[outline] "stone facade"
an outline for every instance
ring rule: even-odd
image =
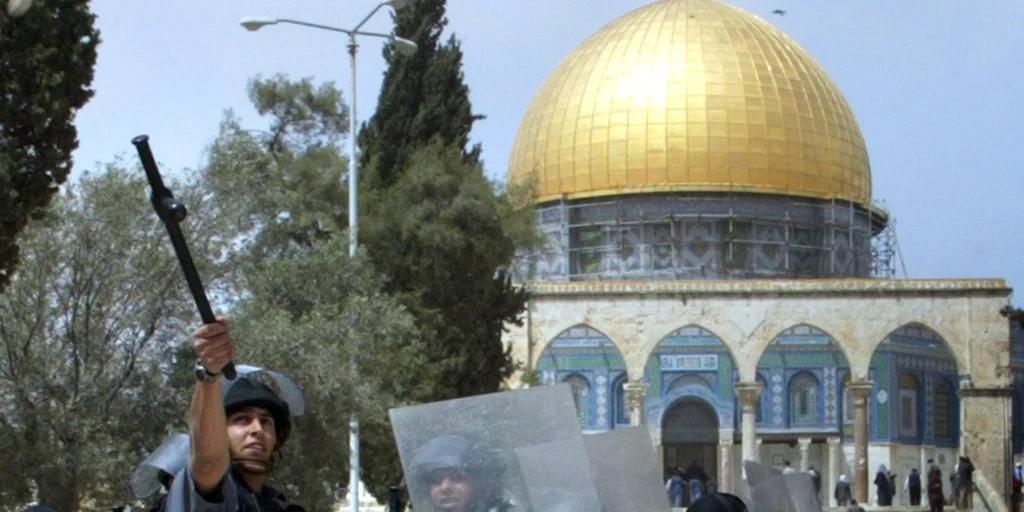
[[[656,443],[661,443],[664,414],[671,402],[690,397],[713,406],[720,434],[715,442],[720,483],[740,487],[739,466],[743,457],[788,457],[827,471],[826,486],[835,481],[835,471],[849,472],[864,482],[880,462],[897,468],[920,467],[932,456],[952,457],[953,449],[969,454],[995,488],[1003,488],[1012,451],[1012,386],[1008,324],[998,311],[1008,303],[1009,290],[1002,280],[917,280],[815,279],[811,280],[659,281],[601,281],[529,284],[531,299],[523,327],[512,327],[507,339],[514,357],[527,368],[539,371],[545,383],[567,382],[586,389],[587,417],[580,419],[593,430],[613,428],[629,419],[648,423]],[[828,344],[800,348],[818,358],[831,343],[839,355],[832,364],[821,363],[803,377],[822,384],[812,397],[819,424],[783,422],[775,434],[766,418],[762,399],[793,406],[765,372],[766,356],[779,349],[779,337],[802,325],[807,336],[825,336]],[[933,334],[948,354],[947,358],[909,357],[891,346],[895,334],[911,325]],[[895,413],[900,395],[918,388],[912,410],[930,418],[953,407],[949,423],[926,421],[908,431],[885,415]],[[846,383],[865,384],[864,430],[856,420],[843,423],[845,398],[840,396]],[[565,380],[570,363],[552,355],[574,349],[590,362],[576,380]],[[662,382],[659,376],[676,374],[651,371],[652,360],[691,369],[680,381]],[[703,353],[720,354],[713,360],[686,359],[687,343],[705,343]],[[589,328],[590,341],[565,345],[563,332]],[[947,441],[935,432],[961,426],[959,440]],[[800,371],[780,371],[778,380],[788,384]],[[668,338],[680,348],[659,360]],[[774,444],[789,437],[805,439],[805,445]],[[754,394],[749,410],[740,390],[749,388]],[[623,385],[644,391],[618,394],[615,387]],[[946,384],[955,397],[939,391]]]

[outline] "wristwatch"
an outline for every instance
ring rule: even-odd
[[[197,360],[194,371],[196,379],[201,382],[208,382],[213,380],[218,377],[221,373],[212,373],[208,371],[202,363],[202,362]]]

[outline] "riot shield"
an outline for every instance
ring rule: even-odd
[[[453,510],[508,510],[530,512],[595,512],[600,511],[570,390],[567,385],[539,387],[527,390],[489,394],[390,410],[390,417],[413,506],[416,511]]]
[[[594,483],[604,510],[622,512],[645,512],[666,511],[670,509],[649,431],[642,426],[614,430],[604,433],[583,436],[589,459],[591,471],[594,476]]]
[[[591,512],[603,510],[615,510],[601,507],[601,502],[594,488],[587,457],[566,457],[567,453],[572,453],[578,445],[577,438],[527,446],[515,450],[518,469],[532,510],[556,512]]]
[[[189,453],[189,435],[178,432],[167,437],[164,442],[137,466],[130,477],[130,486],[137,499],[145,499],[157,493],[162,486],[166,486],[169,479],[182,470],[187,462]]]
[[[772,468],[750,461],[745,461],[744,466],[749,479],[750,475],[767,476],[764,480],[757,482],[750,480],[752,486],[751,493],[752,512],[821,512],[821,506],[816,495],[810,474],[803,472],[784,474]],[[779,474],[771,476],[775,472]]]

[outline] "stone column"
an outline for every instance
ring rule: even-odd
[[[812,438],[798,438],[799,456],[800,454],[799,469],[802,472],[807,472],[809,469],[809,449],[812,442]]]
[[[854,496],[858,503],[867,504],[869,488],[868,471],[868,441],[870,432],[868,421],[868,405],[873,383],[869,381],[858,381],[847,384],[854,404],[854,469],[853,474]]]
[[[1001,501],[1000,497],[1011,496],[1011,468],[1013,463],[1011,442],[1012,430],[1012,387],[976,387],[969,384],[960,388],[961,426],[960,454],[970,457],[976,468],[975,477],[976,484],[983,475],[989,485],[979,491],[990,495],[989,500]]]
[[[828,470],[827,477],[823,480],[827,483],[824,492],[829,504],[833,507],[837,506],[834,496],[834,492],[842,466],[842,445],[840,437],[830,437],[827,439],[828,451]]]
[[[635,426],[639,426],[645,423],[644,414],[645,416],[645,399],[649,384],[642,381],[631,381],[623,385],[626,395],[627,406],[630,414],[630,425]]]
[[[742,404],[742,426],[741,437],[743,460],[758,461],[756,434],[756,413],[759,406],[760,394],[762,390],[762,384],[756,382],[752,383],[746,383],[742,382],[735,385],[735,392]]]
[[[734,444],[733,435],[733,430],[720,430],[718,472],[717,480],[719,491],[733,493],[732,477],[733,471],[731,461],[732,448]]]

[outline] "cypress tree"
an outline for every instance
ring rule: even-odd
[[[443,45],[439,42],[447,22],[444,0],[418,0],[395,15],[395,33],[417,43],[418,50],[413,56],[404,57],[388,46],[383,53],[390,65],[385,73],[376,112],[361,130],[358,138],[362,178],[370,188],[389,188],[408,165],[412,153],[436,140],[447,146],[462,148],[463,156],[469,163],[479,163],[480,147],[467,148],[473,123],[484,117],[472,113],[468,87],[463,81],[461,44],[451,35]]]
[[[479,146],[470,146],[470,133],[474,122],[483,117],[473,114],[462,69],[462,50],[453,35],[442,43],[442,33],[447,23],[444,0],[418,0],[396,15],[396,34],[416,42],[418,49],[413,56],[403,56],[386,47],[384,56],[389,62],[376,112],[359,135],[361,173],[360,190],[361,203],[360,238],[376,268],[387,277],[387,287],[416,319],[417,327],[428,348],[427,362],[435,372],[433,381],[422,383],[423,399],[439,400],[497,391],[503,379],[513,371],[512,360],[500,340],[505,324],[517,321],[527,302],[524,290],[514,287],[504,269],[510,263],[524,218],[533,219],[528,209],[518,209],[484,177]],[[378,435],[364,436],[364,481],[378,496],[402,477],[396,450],[385,425]]]
[[[95,18],[86,2],[46,2],[5,2],[7,9],[0,8],[0,146],[0,293],[4,290],[18,264],[19,252],[16,240],[31,218],[41,216],[72,168],[72,153],[79,143],[73,122],[75,113],[93,96],[90,87],[100,34],[94,27]]]

